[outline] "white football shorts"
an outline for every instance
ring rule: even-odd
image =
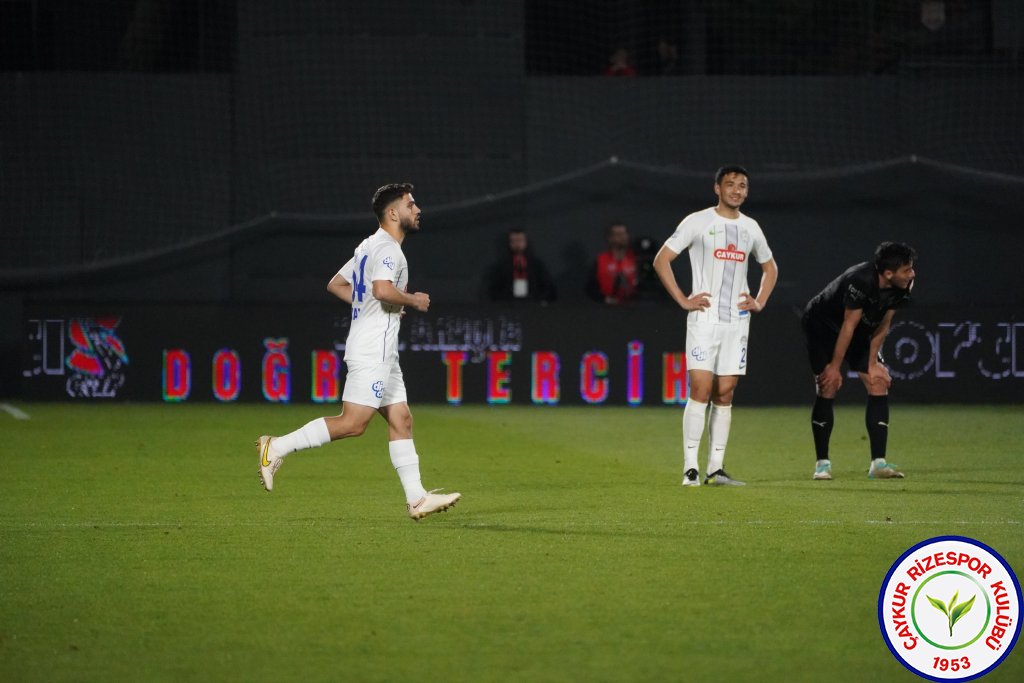
[[[747,364],[747,349],[750,320],[750,314],[742,316],[739,322],[727,324],[704,322],[687,322],[686,342],[687,362],[687,370],[708,370],[719,376],[736,375],[745,375]]]
[[[343,401],[371,407],[375,409],[397,403],[407,402],[407,395],[402,372],[398,362],[390,363],[370,363],[346,362],[347,371],[342,396]]]

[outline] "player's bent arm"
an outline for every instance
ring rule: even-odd
[[[878,354],[891,326],[891,321],[895,312],[894,310],[888,310],[885,315],[882,322],[873,333],[869,343],[868,370],[867,374],[870,382],[869,394],[878,395],[886,393],[891,385],[892,379],[886,366],[878,361]]]
[[[679,255],[664,245],[663,245],[657,253],[653,262],[653,266],[661,282],[666,290],[676,303],[685,309],[690,310],[688,298],[678,286],[671,264]]]
[[[375,299],[385,303],[397,306],[410,306],[421,312],[427,312],[429,305],[429,294],[418,292],[411,294],[398,290],[391,280],[373,280],[372,285],[372,292]]]
[[[861,309],[848,309],[845,309],[843,324],[836,341],[833,353],[831,364],[838,368],[847,351],[855,330],[861,319],[862,313]]]
[[[891,309],[886,312],[880,325],[873,333],[870,341],[868,362],[869,368],[877,362],[878,354],[891,326],[891,322],[895,314],[895,310]]]
[[[819,394],[827,398],[832,398],[842,385],[841,363],[849,347],[856,327],[862,316],[862,309],[845,309],[844,320],[834,347],[832,360],[828,364],[816,378]]]
[[[762,276],[756,300],[759,306],[758,310],[762,310],[766,304],[774,289],[778,280],[778,267],[776,262],[773,258],[761,264],[762,270]]]
[[[770,259],[762,264],[762,276],[757,296],[753,297],[747,292],[741,293],[738,305],[739,310],[744,311],[759,312],[763,310],[777,282],[778,276],[778,269],[774,259]]]
[[[352,300],[352,285],[338,272],[330,281],[327,286],[327,291],[351,306]]]
[[[657,253],[653,262],[653,266],[661,282],[666,289],[677,301],[680,297],[684,296],[679,288],[672,270],[671,264],[679,255],[663,245]],[[679,297],[675,295],[678,291]]]

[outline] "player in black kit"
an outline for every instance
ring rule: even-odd
[[[889,330],[895,310],[908,304],[915,276],[914,264],[916,251],[904,243],[883,242],[876,248],[873,263],[866,262],[853,266],[831,282],[805,306],[802,323],[812,370],[815,376],[817,395],[812,414],[812,426],[816,455],[815,480],[832,480],[829,443],[834,421],[833,401],[842,383],[841,365],[844,361],[858,373],[867,391],[868,399],[865,417],[872,459],[867,475],[872,478],[903,478],[904,474],[885,461],[889,418],[888,391],[892,381],[879,351]]]

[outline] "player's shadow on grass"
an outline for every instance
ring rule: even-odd
[[[867,493],[876,494],[923,495],[977,496],[980,492],[974,489],[971,485],[988,487],[992,486],[1007,487],[1007,490],[984,490],[986,496],[1020,497],[1020,490],[1010,490],[1011,487],[1024,485],[1022,481],[956,481],[957,488],[941,488],[951,484],[948,482],[937,482],[918,479],[913,481],[908,480],[892,481],[827,481],[821,482],[781,480],[759,482],[764,486],[797,490],[804,492],[816,488],[836,494],[849,493],[863,494]]]
[[[514,525],[491,523],[460,523],[446,526],[450,529],[504,533],[517,533],[560,536],[606,537],[615,538],[624,537],[647,538],[678,538],[682,539],[687,537],[686,530],[682,529],[665,529],[653,530],[627,529],[617,530],[604,528],[600,529],[579,528],[570,526],[556,528],[521,525]]]

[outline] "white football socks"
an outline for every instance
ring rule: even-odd
[[[732,409],[731,405],[723,406],[712,403],[709,421],[709,455],[707,472],[708,476],[722,468],[731,425],[731,417]]]
[[[322,446],[332,440],[324,418],[319,418],[308,423],[299,429],[280,437],[276,437],[271,440],[271,448],[278,457],[283,457],[295,451]]]
[[[419,458],[412,439],[402,439],[388,442],[391,461],[398,475],[406,495],[407,503],[412,504],[418,502],[427,492],[422,485],[419,467]]]
[[[683,414],[682,426],[684,449],[684,473],[690,469],[699,469],[698,462],[698,451],[704,429],[707,404],[698,402],[692,399],[688,399]]]

